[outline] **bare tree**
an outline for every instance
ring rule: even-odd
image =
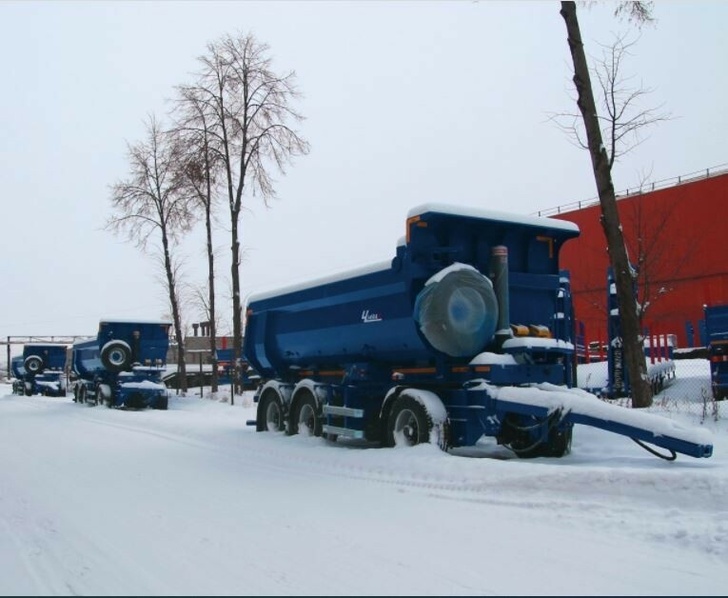
[[[213,129],[214,113],[211,107],[200,95],[200,91],[194,87],[180,86],[177,89],[179,95],[175,102],[178,120],[172,132],[181,157],[176,164],[179,184],[193,200],[193,204],[203,213],[206,236],[207,276],[207,297],[203,298],[198,294],[209,322],[209,346],[211,362],[211,392],[215,394],[218,390],[217,322],[215,282],[215,254],[213,238],[213,214],[218,183],[217,179],[221,174],[221,155],[214,150],[216,140]]]
[[[177,182],[175,166],[178,159],[175,147],[154,116],[150,116],[146,125],[147,140],[128,146],[129,177],[112,185],[111,193],[112,215],[107,221],[106,228],[118,234],[123,234],[138,247],[145,251],[151,249],[159,259],[163,269],[178,351],[178,367],[181,378],[181,389],[184,394],[187,390],[183,329],[177,281],[178,268],[173,255],[173,248],[180,234],[189,230],[192,221],[188,206],[188,198],[181,193]]]
[[[194,85],[195,95],[210,113],[213,120],[209,122],[213,152],[218,154],[229,211],[231,239],[231,267],[233,318],[234,379],[232,401],[236,392],[241,392],[242,308],[239,271],[241,256],[240,220],[243,207],[243,197],[260,196],[267,207],[269,199],[275,197],[273,171],[283,173],[294,157],[308,153],[309,145],[293,127],[302,117],[292,106],[293,101],[299,97],[294,72],[278,76],[273,70],[268,46],[257,41],[253,34],[235,36],[225,35],[219,40],[208,45],[207,53],[199,58],[201,69]]]
[[[632,392],[632,405],[638,409],[652,405],[652,392],[648,376],[639,322],[637,303],[634,293],[634,272],[630,264],[621,226],[611,174],[612,162],[604,144],[587,61],[574,1],[562,1],[560,13],[565,22],[568,42],[574,69],[573,80],[577,95],[577,105],[582,116],[602,213],[601,222],[606,238],[609,256],[614,275],[620,314],[623,349]],[[626,2],[619,5],[614,14],[624,14],[640,23],[651,20],[650,3],[638,2]]]
[[[643,85],[632,85],[629,77],[624,74],[624,65],[638,39],[628,39],[627,34],[616,34],[611,44],[602,46],[602,56],[594,61],[596,65],[592,72],[599,84],[599,107],[601,111],[597,116],[607,151],[610,169],[619,160],[646,140],[645,131],[651,126],[671,119],[672,115],[668,112],[662,111],[662,106],[652,107],[644,107],[643,102],[654,90]],[[566,133],[575,145],[583,149],[589,149],[584,129],[583,117],[579,112],[550,113],[549,118]]]
[[[607,151],[610,169],[621,159],[646,139],[645,130],[651,126],[672,119],[671,113],[662,111],[662,106],[645,108],[642,101],[654,90],[643,85],[631,86],[630,78],[623,74],[625,64],[639,38],[629,39],[625,33],[615,36],[611,44],[602,46],[602,53],[600,59],[594,59],[596,66],[592,72],[599,84],[600,113],[598,117]],[[671,209],[663,209],[658,214],[650,213],[648,218],[643,202],[632,202],[628,208],[624,206],[621,215],[624,220],[628,254],[635,270],[638,299],[639,330],[644,330],[644,324],[650,305],[668,291],[660,282],[667,270],[666,255],[670,253],[659,232],[671,218]],[[573,112],[551,113],[550,119],[563,130],[577,147],[589,149],[584,131],[582,115]],[[672,263],[675,276],[688,259],[683,259]],[[639,185],[640,189],[645,185],[649,175],[642,174]]]

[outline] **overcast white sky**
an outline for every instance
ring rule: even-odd
[[[578,150],[546,119],[549,112],[573,110],[569,52],[558,2],[373,2],[296,2],[64,2],[0,1],[0,50],[4,83],[0,106],[3,122],[0,150],[2,280],[5,290],[0,299],[0,338],[10,335],[94,335],[100,317],[155,319],[168,312],[154,261],[101,227],[109,214],[109,185],[127,175],[126,143],[140,140],[147,113],[163,114],[174,86],[187,81],[206,45],[226,33],[251,32],[270,46],[276,69],[295,70],[304,96],[298,107],[307,118],[300,131],[311,144],[311,154],[298,160],[277,185],[279,199],[269,211],[253,198],[243,223],[245,262],[241,275],[243,295],[392,258],[408,209],[429,201],[526,213],[596,196],[587,153]],[[677,117],[661,125],[614,173],[617,190],[634,185],[647,170],[655,181],[727,163],[725,137],[728,121],[725,110],[728,2],[657,2],[657,26],[645,28],[627,70],[655,90],[650,99]],[[578,8],[587,52],[593,54],[627,25],[612,18],[613,2]],[[206,275],[200,236],[192,235],[185,246],[187,281],[199,284]],[[228,235],[219,233],[220,276],[228,274]],[[230,326],[227,280],[220,280],[223,327]],[[201,314],[190,308],[187,321],[199,321]]]

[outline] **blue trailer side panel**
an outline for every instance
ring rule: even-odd
[[[713,395],[716,400],[722,400],[728,397],[728,305],[704,306],[704,318],[711,372],[711,383]]]
[[[479,212],[455,211],[445,206],[426,205],[411,211],[407,226],[407,235],[391,262],[268,294],[252,297],[249,304],[246,327],[244,355],[261,375],[286,377],[295,369],[344,368],[356,362],[372,362],[402,366],[433,366],[445,356],[424,335],[413,316],[418,296],[432,277],[455,264],[462,264],[484,275],[489,273],[494,247],[504,246],[508,251],[510,321],[554,328],[560,282],[557,253],[564,241],[578,235],[578,229],[569,223],[524,217],[516,222],[497,212],[487,212],[488,220]],[[483,314],[484,320],[496,320],[499,314],[491,309]],[[477,351],[455,360],[466,364]]]

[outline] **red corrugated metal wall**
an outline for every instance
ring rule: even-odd
[[[703,317],[702,308],[704,304],[728,303],[728,173],[617,200],[617,205],[630,258],[634,263],[641,252],[645,257],[643,272],[648,273],[650,303],[643,322],[653,333],[676,334],[681,348],[690,345],[685,326],[689,321],[695,329],[694,344],[700,345],[698,323]],[[570,271],[577,319],[585,323],[586,341],[606,339],[606,276],[608,261],[604,234],[600,222],[601,211],[598,203],[592,207],[553,216],[578,224],[581,236],[566,243],[562,251],[562,266]]]

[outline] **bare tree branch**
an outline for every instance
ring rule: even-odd
[[[597,66],[591,71],[598,84],[601,113],[598,118],[609,160],[610,167],[648,139],[646,132],[651,126],[673,119],[671,113],[662,110],[663,105],[645,108],[642,103],[654,90],[643,85],[633,86],[629,83],[632,78],[624,75],[624,66],[639,38],[629,39],[626,34],[617,34],[610,45],[602,44],[602,56],[598,59],[593,59]],[[548,119],[564,132],[570,142],[577,147],[588,150],[588,143],[585,132],[583,119],[579,113],[563,112],[549,114]]]
[[[301,98],[295,83],[295,72],[280,75],[274,72],[268,46],[250,34],[224,35],[206,48],[207,52],[199,58],[200,69],[193,84],[186,87],[187,98],[192,98],[199,111],[205,114],[210,161],[209,167],[220,187],[215,186],[215,193],[225,197],[228,204],[232,255],[231,271],[233,314],[233,339],[234,359],[238,365],[242,351],[242,310],[239,271],[241,256],[240,220],[243,208],[243,197],[261,197],[266,208],[275,196],[273,173],[285,174],[287,167],[295,157],[307,154],[310,146],[293,127],[304,119],[293,107],[293,102]],[[199,117],[192,129],[199,128]]]
[[[654,1],[622,1],[617,3],[613,16],[620,18],[624,18],[629,22],[635,24],[639,28],[646,24],[655,24],[656,20],[653,16]]]
[[[215,253],[213,237],[213,227],[215,203],[219,192],[223,163],[221,156],[214,148],[219,139],[214,129],[214,113],[208,97],[197,88],[180,85],[177,89],[178,95],[175,101],[175,111],[177,122],[172,134],[179,149],[180,158],[176,165],[176,176],[180,185],[193,200],[197,212],[201,213],[205,223],[207,268],[207,298],[197,304],[202,306],[209,325],[209,346],[212,367],[211,384],[211,391],[214,395],[218,390],[217,355],[217,326],[215,272]]]
[[[180,158],[177,147],[168,133],[164,132],[155,116],[151,115],[146,123],[147,135],[144,141],[128,146],[129,176],[111,186],[112,214],[106,222],[106,229],[124,236],[143,250],[148,250],[150,242],[158,243],[153,253],[160,263],[160,271],[164,272],[164,278],[171,311],[178,349],[178,366],[182,379],[182,392],[186,392],[186,372],[184,354],[184,338],[178,284],[179,264],[175,261],[174,248],[180,235],[190,230],[193,221],[189,197],[179,185],[175,167]]]

